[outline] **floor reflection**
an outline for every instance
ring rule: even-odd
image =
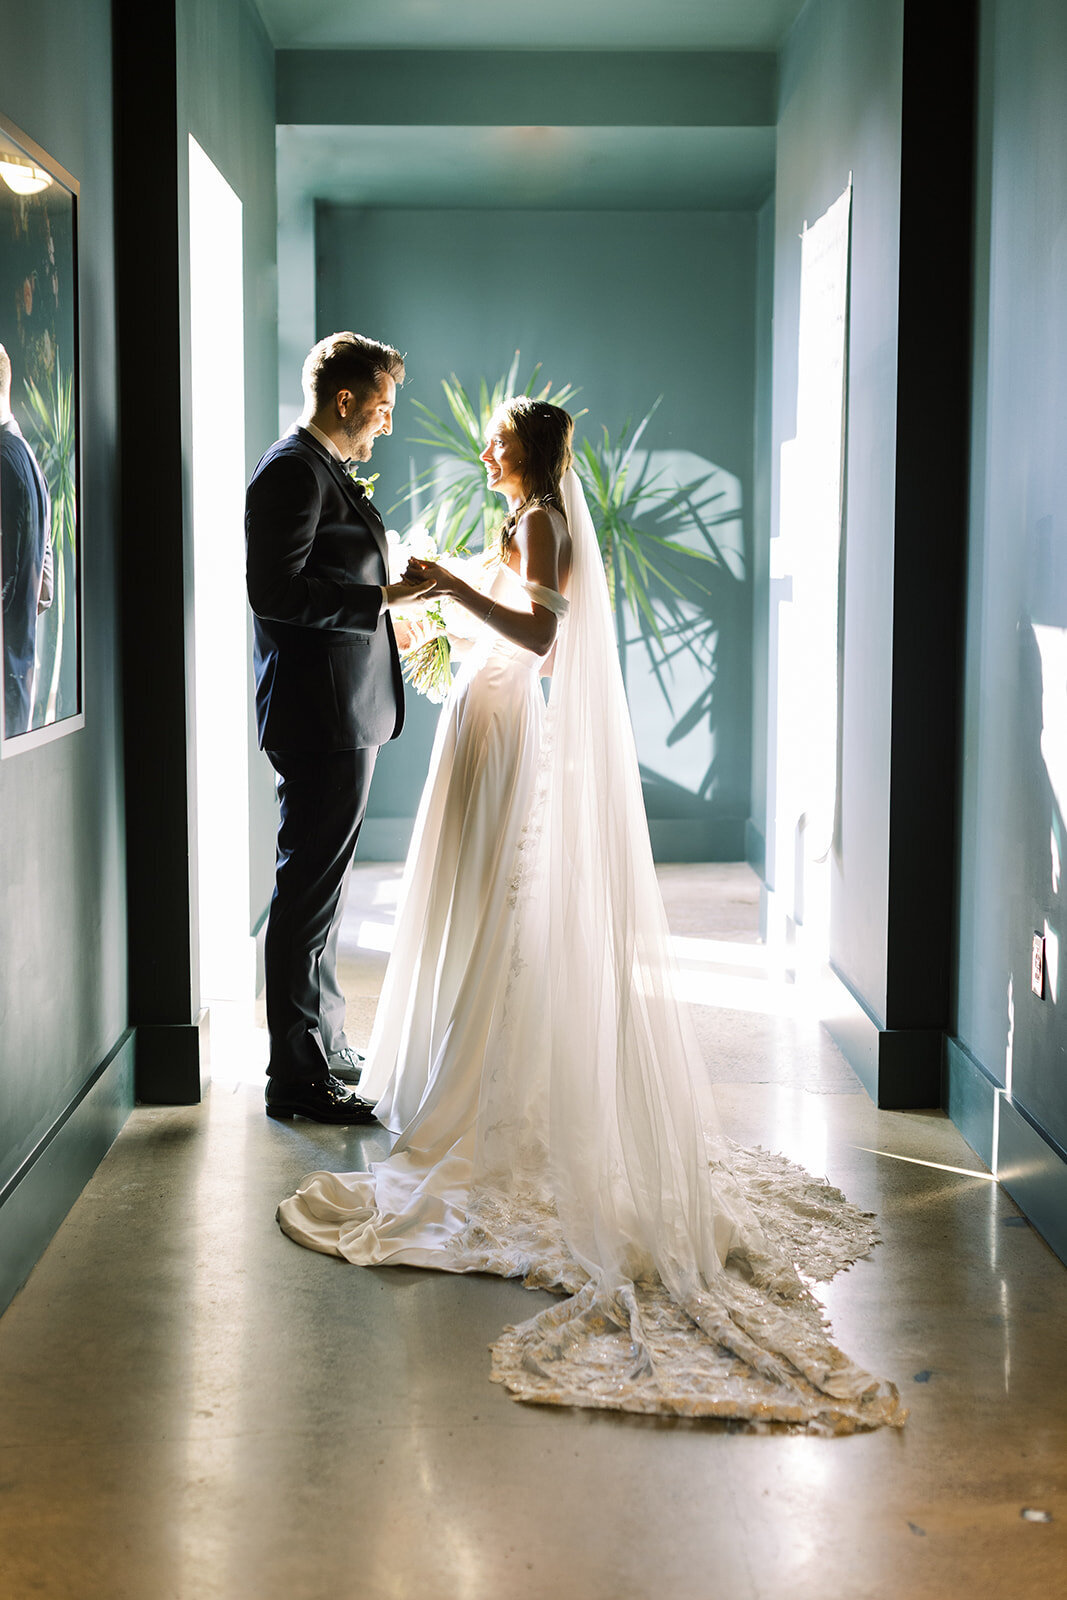
[[[9,1471],[0,1500],[4,1595],[272,1600],[351,1594],[460,1600],[635,1597],[932,1600],[955,1595],[1043,1600],[1061,1589],[1067,1527],[1067,1395],[1061,1373],[1067,1273],[940,1112],[881,1112],[858,1087],[817,1022],[697,1006],[725,1131],[803,1161],[877,1216],[883,1244],[820,1290],[842,1350],[898,1384],[912,1413],[906,1430],[831,1440],[514,1404],[488,1377],[488,1343],[549,1299],[502,1280],[400,1269],[360,1270],[295,1247],[276,1228],[275,1207],[308,1170],[358,1168],[385,1151],[383,1131],[273,1122],[262,1114],[265,1034],[235,1015],[213,1019],[214,1082],[202,1107],[139,1108],[0,1324],[0,1380]],[[681,951],[732,981],[766,988],[745,880],[730,869],[664,868],[660,877]],[[345,971],[351,1014],[368,1030],[385,956],[351,939]],[[387,922],[395,869],[368,869],[368,893],[349,926]]]

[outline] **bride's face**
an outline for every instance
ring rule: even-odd
[[[488,487],[503,494],[521,498],[524,491],[522,476],[522,451],[514,433],[501,422],[494,419],[490,424],[485,448],[480,456],[486,466]]]

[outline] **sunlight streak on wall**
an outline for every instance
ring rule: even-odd
[[[1040,654],[1042,670],[1042,728],[1040,748],[1054,796],[1061,816],[1067,816],[1067,628],[1032,623],[1032,627]]]
[[[768,935],[784,938],[791,922],[801,928],[812,961],[824,958],[829,942],[826,862],[833,845],[837,808],[838,724],[839,575],[844,459],[851,184],[802,237],[795,437],[782,443],[779,478],[779,524],[770,546],[772,597],[771,637],[777,637],[778,666],[771,766],[776,774],[773,819],[774,897]]]
[[[1012,1089],[1013,1065],[1013,1051],[1015,1024],[1014,985],[1013,974],[1010,974],[1007,995],[1007,1006],[1008,1024],[1005,1057],[1005,1090],[1010,1096]]]
[[[234,421],[244,417],[243,252],[241,200],[191,137],[189,159],[196,762],[196,828],[199,906],[201,1000],[250,1000],[255,989],[255,947],[250,932],[248,785],[248,674],[243,521],[244,488],[243,425]]]

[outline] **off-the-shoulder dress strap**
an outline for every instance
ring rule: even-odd
[[[523,580],[523,586],[532,600],[561,617],[565,615],[569,608],[569,601],[562,595],[556,591],[532,582]]]

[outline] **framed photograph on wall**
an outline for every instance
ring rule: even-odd
[[[0,570],[3,695],[0,701],[0,756],[7,758],[83,726],[82,560],[80,526],[77,243],[78,181],[0,114]]]

